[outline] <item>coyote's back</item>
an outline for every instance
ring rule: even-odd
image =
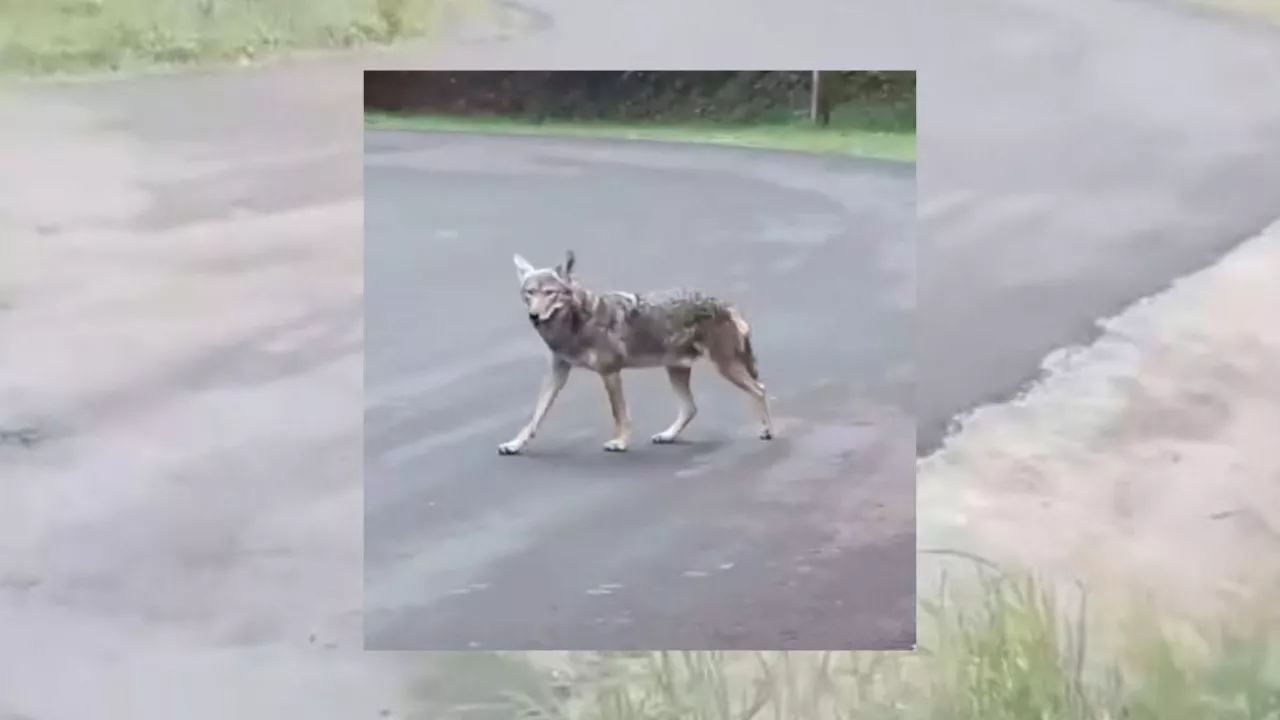
[[[753,379],[759,378],[750,341],[750,327],[739,311],[732,305],[718,298],[696,291],[679,289],[644,293],[607,293],[602,296],[608,304],[616,306],[616,333],[627,349],[628,367],[649,367],[659,365],[687,365],[705,356],[716,362],[743,362]]]

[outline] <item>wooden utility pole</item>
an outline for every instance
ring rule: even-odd
[[[812,70],[811,89],[810,120],[813,124],[826,127],[830,122],[830,108],[824,85],[821,71]]]

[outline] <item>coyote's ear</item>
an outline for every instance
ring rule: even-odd
[[[575,256],[573,250],[567,250],[564,262],[556,268],[557,273],[564,281],[570,281],[575,261]]]
[[[513,255],[513,261],[518,271],[519,278],[523,280],[527,276],[535,271],[535,268],[521,255],[517,253]]]

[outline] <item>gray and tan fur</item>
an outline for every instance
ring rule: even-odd
[[[605,451],[627,451],[631,437],[631,426],[621,379],[623,369],[664,367],[679,403],[678,416],[667,429],[651,437],[654,443],[673,443],[698,412],[690,388],[691,368],[698,359],[708,358],[722,376],[750,396],[761,424],[760,439],[772,439],[773,433],[765,387],[760,381],[747,322],[734,306],[700,293],[680,290],[640,294],[624,292],[593,292],[579,284],[574,273],[574,254],[569,250],[563,263],[553,268],[536,268],[518,254],[514,257],[529,320],[550,351],[550,363],[530,420],[512,440],[499,446],[500,455],[517,455],[534,436],[574,367],[590,369],[602,378],[614,420],[614,437],[604,444]]]

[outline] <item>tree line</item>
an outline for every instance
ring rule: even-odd
[[[367,110],[461,116],[506,116],[535,121],[556,120],[685,122],[700,120],[751,123],[810,118],[821,122],[845,116],[867,119],[878,115],[884,123],[915,126],[915,72],[905,71],[500,71],[443,72],[439,71],[368,71],[365,77],[365,105]]]

